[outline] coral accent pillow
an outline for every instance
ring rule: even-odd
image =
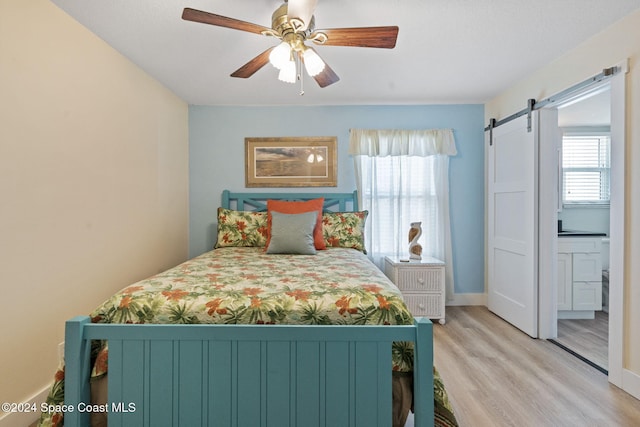
[[[314,229],[314,244],[316,249],[321,250],[326,249],[326,245],[324,240],[322,226],[322,217],[324,201],[324,198],[319,198],[306,201],[293,201],[273,200],[271,199],[267,200],[267,210],[268,214],[267,218],[268,234],[266,245],[265,247],[269,246],[271,235],[271,226],[272,222],[271,213],[273,211],[288,214],[295,214],[311,212],[317,212],[317,220]]]

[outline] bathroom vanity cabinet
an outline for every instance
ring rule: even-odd
[[[602,237],[565,237],[559,236],[558,241],[558,319],[593,319],[596,311],[602,310],[602,260],[601,251]]]

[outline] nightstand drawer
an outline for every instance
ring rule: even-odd
[[[415,294],[405,293],[404,295],[405,302],[411,313],[415,316],[420,316],[432,318],[440,318],[444,317],[441,301],[441,294]]]
[[[409,292],[416,291],[428,291],[437,292],[442,291],[442,268],[398,268],[398,276],[397,285],[401,291],[405,291]]]

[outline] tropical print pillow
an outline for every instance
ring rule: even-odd
[[[217,240],[215,248],[228,247],[265,247],[268,235],[267,218],[267,212],[239,211],[219,207],[218,212]]]
[[[267,212],[238,211],[219,207],[218,212],[217,241],[214,248],[229,247],[265,247],[268,235],[268,227]],[[322,232],[324,241],[327,247],[353,248],[365,253],[364,232],[365,221],[368,215],[368,210],[358,212],[324,212],[322,218]]]
[[[324,212],[322,220],[323,235],[327,247],[332,247],[353,248],[365,253],[364,230],[365,222],[368,215],[368,211],[361,211],[357,212]]]

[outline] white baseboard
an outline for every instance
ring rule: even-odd
[[[640,399],[640,375],[629,370],[623,368],[622,389],[637,399]]]
[[[26,427],[37,421],[40,415],[40,407],[42,403],[46,402],[46,399],[51,389],[51,385],[47,386],[29,398],[19,403],[25,403],[34,404],[38,410],[37,412],[20,412],[4,413],[0,418],[0,427]]]
[[[487,306],[487,297],[486,293],[467,293],[465,294],[454,294],[452,300],[445,301],[447,306]]]

